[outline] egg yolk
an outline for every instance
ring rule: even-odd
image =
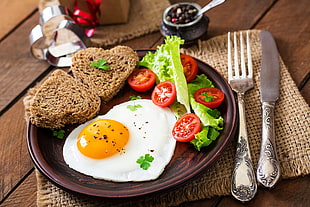
[[[77,145],[80,152],[84,155],[91,158],[98,159],[102,159],[123,151],[123,147],[125,146],[128,141],[129,137],[129,132],[126,126],[119,122],[114,120],[106,119],[101,119],[93,122],[86,126],[80,133],[78,137]]]

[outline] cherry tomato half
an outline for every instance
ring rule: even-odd
[[[199,132],[200,132],[201,126],[199,117],[193,113],[188,113],[184,115],[179,119],[178,119],[174,126],[172,133],[175,140],[182,142],[188,142],[194,139],[196,134]]]
[[[156,77],[155,73],[152,70],[144,68],[136,70],[133,72],[131,74],[127,79],[128,83],[131,87],[133,89],[140,92],[144,92],[151,89],[154,85],[156,81]]]
[[[194,97],[196,101],[196,102],[200,103],[212,109],[216,108],[223,102],[224,98],[224,93],[219,89],[212,87],[203,87],[205,88],[201,88],[196,91],[195,90]]]
[[[151,97],[154,104],[158,106],[164,107],[168,106],[173,103],[176,97],[176,88],[173,82],[169,81],[163,81],[156,85],[152,93],[152,95]]]
[[[180,56],[182,65],[183,67],[185,77],[187,82],[189,82],[193,80],[196,76],[198,72],[198,66],[196,61],[190,56],[185,54],[181,54]]]

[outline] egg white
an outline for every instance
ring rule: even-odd
[[[101,115],[75,128],[66,139],[63,149],[63,155],[65,161],[69,167],[84,174],[100,179],[118,182],[139,181],[144,181],[157,179],[164,170],[165,166],[169,163],[174,153],[176,142],[172,135],[172,129],[177,119],[168,107],[159,107],[153,104],[151,100],[143,99],[139,100],[130,101],[114,106],[106,115]],[[120,122],[126,126],[129,130],[130,135],[128,143],[124,146],[124,151],[104,159],[93,159],[81,154],[77,147],[77,138],[81,130],[90,123],[99,119],[112,119]],[[154,157],[150,167],[146,170],[141,169],[139,165],[135,162],[140,156],[144,156],[145,154],[149,154]],[[142,106],[133,111],[126,107],[130,105],[133,106]]]

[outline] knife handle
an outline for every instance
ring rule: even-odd
[[[280,176],[280,167],[277,158],[276,148],[275,141],[274,117],[274,112],[275,102],[262,102],[262,141],[261,146],[260,157],[258,163],[257,174],[257,178],[260,183],[266,187],[273,187],[278,180]]]

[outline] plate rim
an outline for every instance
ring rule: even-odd
[[[74,188],[66,182],[62,182],[61,176],[46,169],[47,164],[46,160],[38,160],[39,156],[37,154],[42,152],[35,149],[39,149],[38,143],[31,135],[37,132],[38,127],[32,124],[28,120],[27,127],[27,145],[28,151],[33,162],[36,168],[50,181],[57,186],[63,189],[74,193],[78,193],[90,196],[110,198],[124,198],[141,196],[145,195],[159,192],[175,188],[193,179],[198,176],[215,163],[223,153],[227,147],[234,137],[237,129],[237,110],[236,103],[234,98],[229,101],[232,101],[232,113],[233,117],[231,119],[233,120],[232,127],[229,131],[229,135],[218,149],[212,156],[208,161],[207,165],[203,163],[199,163],[201,164],[195,168],[197,172],[193,174],[188,174],[182,181],[171,183],[170,181],[169,185],[165,185],[161,184],[159,188],[155,189],[151,189],[142,192],[137,190],[135,193],[131,192],[130,194],[115,194],[105,193],[102,191],[95,189],[91,192],[87,190],[88,188],[83,189],[78,187]],[[234,94],[230,86],[227,82],[225,78],[216,70],[211,66],[205,62],[197,58],[193,58],[200,64],[204,64],[215,74],[221,78],[221,82],[225,83],[225,88],[227,88],[230,94],[229,98],[230,97],[234,97]],[[155,49],[137,49],[135,50],[138,54],[145,53],[155,51]],[[161,179],[160,177],[156,179]]]

